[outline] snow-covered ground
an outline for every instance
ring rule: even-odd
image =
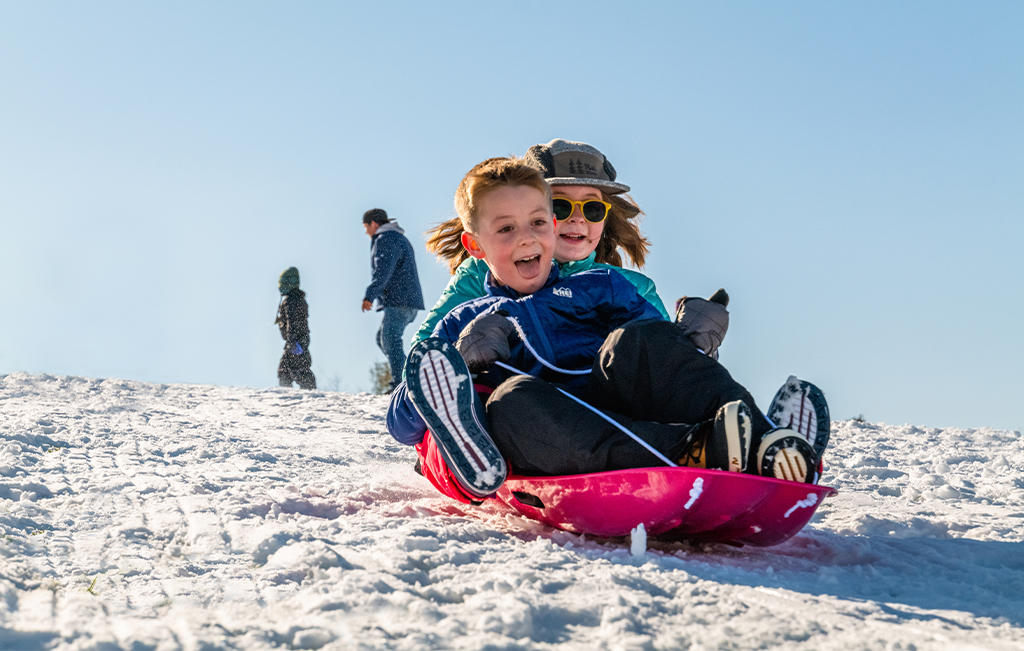
[[[595,540],[539,526],[496,504],[470,508],[442,498],[413,470],[414,452],[392,441],[384,430],[384,397],[277,389],[249,389],[13,374],[0,377],[0,647],[22,649],[215,649],[312,648],[337,649],[1023,649],[1024,634],[1024,445],[1018,432],[924,428],[835,421],[824,482],[839,489],[800,535],[773,549],[724,546],[650,543],[646,553],[625,539]]]

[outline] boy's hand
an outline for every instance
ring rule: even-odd
[[[465,360],[470,371],[476,373],[484,370],[492,365],[496,361],[507,361],[510,357],[509,338],[515,331],[511,322],[500,312],[483,314],[473,319],[461,333],[455,347]]]
[[[695,297],[681,297],[676,304],[676,322],[694,345],[713,358],[718,359],[718,350],[727,332],[729,321],[729,314],[727,308],[729,298],[724,289],[719,289],[707,300]]]

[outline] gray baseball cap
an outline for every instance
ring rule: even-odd
[[[582,185],[599,187],[612,194],[624,193],[630,190],[629,186],[615,182],[617,171],[599,150],[585,143],[556,139],[546,144],[535,145],[529,148],[524,158],[525,163],[541,171],[549,185]]]

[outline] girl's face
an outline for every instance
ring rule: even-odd
[[[577,204],[568,219],[555,222],[556,239],[554,253],[555,259],[561,263],[585,259],[595,250],[603,233],[605,222],[593,223],[586,220]],[[589,186],[568,185],[570,186],[551,186],[553,198],[564,198],[574,201],[585,201],[591,199],[603,201],[603,197],[599,189]]]

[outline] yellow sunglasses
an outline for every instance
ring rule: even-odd
[[[579,206],[581,213],[587,222],[596,223],[600,223],[606,218],[611,207],[610,203],[600,200],[596,200],[592,199],[584,201],[576,201],[560,197],[552,198],[552,208],[556,221],[562,221],[567,220],[572,214],[576,206]]]

